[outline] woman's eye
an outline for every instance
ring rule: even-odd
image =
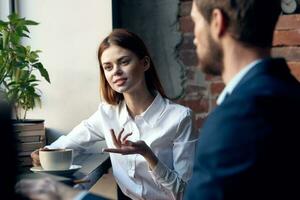
[[[125,60],[121,61],[122,66],[123,65],[125,65],[129,64],[129,60]]]
[[[106,65],[102,68],[104,68],[104,70],[109,71],[112,69],[112,66],[108,65]]]

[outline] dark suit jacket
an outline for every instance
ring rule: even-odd
[[[265,59],[249,71],[242,79],[233,91],[208,117],[201,131],[198,144],[193,175],[186,190],[185,199],[217,200],[226,199],[230,200],[261,199],[300,199],[300,193],[299,174],[300,142],[299,138],[300,134],[300,84],[291,74],[284,59]]]

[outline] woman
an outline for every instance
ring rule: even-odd
[[[67,136],[62,136],[48,147],[53,148],[72,148],[76,150],[82,150],[99,140],[105,140],[108,148],[103,150],[110,153],[114,177],[124,194],[133,199],[181,199],[186,183],[191,176],[195,146],[197,136],[193,130],[192,114],[191,110],[168,100],[165,95],[149,54],[142,40],[134,34],[123,29],[115,29],[101,44],[98,52],[101,74],[100,90],[103,100],[96,113],[73,129]],[[38,151],[34,151],[32,155],[34,165],[39,165]]]

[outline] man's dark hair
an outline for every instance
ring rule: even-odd
[[[220,9],[225,16],[228,27],[227,31],[231,34],[234,39],[243,43],[246,45],[265,48],[266,47],[272,47],[273,34],[275,27],[277,21],[281,11],[280,0],[194,0],[196,4],[198,9],[207,22],[211,23],[211,14],[214,9]]]

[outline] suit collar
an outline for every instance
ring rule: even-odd
[[[256,77],[260,74],[262,74],[266,73],[271,74],[275,76],[285,77],[290,76],[290,69],[289,69],[285,60],[286,59],[280,58],[267,58],[265,59],[264,59],[260,62],[256,64],[253,68],[249,70],[247,74],[243,77],[232,92],[236,91],[237,90],[249,81]]]
[[[243,78],[243,77],[247,75],[248,71],[249,71],[254,67],[260,62],[263,60],[259,59],[252,62],[247,65],[234,76],[229,82],[223,90],[219,96],[217,100],[217,105],[219,105],[223,102],[225,98],[231,94],[234,89]]]

